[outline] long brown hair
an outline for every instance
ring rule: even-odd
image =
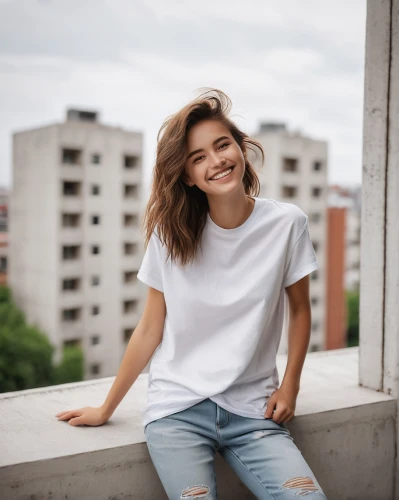
[[[195,185],[190,187],[183,180],[185,173],[185,164],[187,153],[187,135],[190,129],[200,121],[212,119],[222,122],[230,131],[234,139],[244,153],[250,148],[256,155],[259,150],[264,163],[264,152],[261,144],[240,130],[228,117],[232,104],[230,98],[219,89],[208,89],[186,105],[178,112],[166,118],[157,135],[157,152],[156,161],[153,171],[151,194],[144,213],[143,226],[145,233],[145,247],[146,249],[154,229],[161,242],[166,246],[168,252],[167,259],[178,260],[183,267],[194,258],[199,247],[209,208],[206,194]],[[252,165],[246,155],[243,181],[245,193],[250,196],[258,196],[260,189],[259,179]]]

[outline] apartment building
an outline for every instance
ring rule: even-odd
[[[326,285],[325,280],[326,260],[327,202],[327,188],[328,146],[326,141],[314,139],[303,135],[299,131],[290,132],[285,123],[264,122],[253,136],[262,144],[265,152],[265,162],[261,168],[260,162],[255,162],[256,169],[260,180],[261,186],[260,196],[294,204],[301,208],[309,216],[309,228],[312,241],[320,267],[310,275],[310,291],[312,310],[312,321],[311,336],[309,347],[310,351],[325,350]],[[282,337],[279,348],[278,353],[283,354],[287,352],[288,328],[288,306],[286,312]]]
[[[142,307],[143,291],[136,277],[143,255],[143,248],[140,227],[140,201],[141,195],[143,138],[142,133],[102,124],[96,112],[70,108],[64,122],[13,134],[13,185],[10,207],[10,256],[8,281],[17,304],[25,313],[28,321],[37,325],[45,332],[56,349],[54,361],[60,360],[63,346],[81,345],[85,356],[85,379],[112,376],[117,372],[128,341],[138,321]]]

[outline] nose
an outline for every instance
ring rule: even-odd
[[[222,157],[216,153],[212,153],[212,154],[210,157],[211,170],[215,173],[222,167],[224,166],[226,162],[225,158]]]

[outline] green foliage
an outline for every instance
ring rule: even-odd
[[[356,291],[346,291],[347,317],[347,347],[359,346],[359,304],[360,294],[358,290]]]
[[[56,367],[55,371],[55,375],[54,384],[61,384],[71,382],[75,382],[83,380],[84,374],[84,360],[83,353],[80,347],[73,346],[69,346],[64,348],[63,354],[63,358],[60,364]]]
[[[11,290],[7,287],[0,285],[0,393],[23,390],[33,388],[49,386],[55,384],[79,381],[83,379],[83,354],[80,347],[69,347],[64,350],[62,362],[57,366],[53,366],[52,359],[55,348],[51,344],[46,335],[34,326],[26,324],[25,316],[13,303]]]

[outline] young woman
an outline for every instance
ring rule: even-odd
[[[62,412],[56,416],[72,425],[101,425],[110,418],[119,403],[153,355],[148,382],[148,401],[143,424],[149,452],[169,499],[202,498],[213,500],[217,498],[214,457],[217,450],[257,498],[283,500],[308,495],[315,500],[326,498],[314,475],[295,444],[285,423],[293,418],[300,385],[300,377],[309,341],[311,318],[309,295],[309,274],[318,267],[308,228],[308,217],[295,205],[259,197],[259,180],[247,154],[249,150],[263,154],[262,146],[239,129],[228,117],[232,102],[223,92],[211,88],[164,122],[158,135],[157,156],[153,174],[152,190],[144,218],[146,251],[137,277],[149,287],[143,315],[131,338],[119,371],[105,402],[101,407]],[[290,313],[288,360],[281,386],[276,366],[276,356],[282,332],[285,293],[288,297]]]

